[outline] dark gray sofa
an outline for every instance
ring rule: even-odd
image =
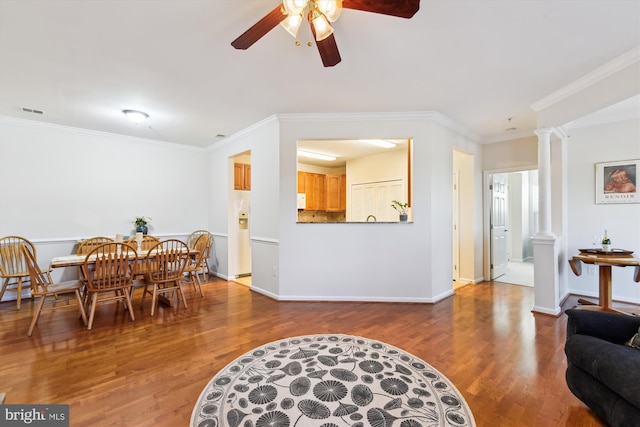
[[[595,414],[612,427],[640,427],[640,350],[624,345],[640,328],[640,317],[592,310],[570,309],[565,312],[568,316],[565,350],[567,361],[566,381],[571,392],[588,406]]]

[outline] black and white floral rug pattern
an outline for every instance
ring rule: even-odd
[[[468,406],[458,391],[446,377],[422,360],[402,350],[381,342],[359,337],[335,334],[304,336],[280,340],[255,349],[230,363],[212,379],[202,392],[192,413],[190,427],[390,427],[475,426],[474,418]]]

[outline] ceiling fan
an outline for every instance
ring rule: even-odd
[[[339,63],[341,59],[330,22],[334,22],[339,16],[342,9],[344,8],[376,13],[405,18],[411,18],[419,9],[420,0],[283,0],[283,2],[275,8],[231,43],[234,48],[245,50],[251,46],[279,24],[295,37],[297,37],[297,33],[305,14],[308,21],[324,66],[328,68]]]

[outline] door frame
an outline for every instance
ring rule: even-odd
[[[452,232],[453,246],[452,250],[453,262],[453,269],[452,274],[454,283],[460,278],[460,238],[459,225],[460,221],[459,219],[460,215],[459,208],[459,171],[455,170],[454,169],[452,178],[453,180],[453,228]]]
[[[533,165],[483,171],[483,189],[482,189],[483,205],[483,276],[484,281],[491,281],[491,271],[490,267],[491,259],[491,229],[490,218],[492,206],[492,195],[489,186],[491,182],[493,174],[502,173],[508,173],[538,170],[538,164]]]
[[[243,163],[247,162],[250,166],[252,162],[251,149],[227,156],[227,162],[229,170],[228,174],[229,178],[227,208],[227,251],[227,272],[228,280],[233,280],[243,275],[239,272],[240,244],[240,233],[238,227],[239,220],[237,211],[235,191],[252,191],[250,190],[234,190],[234,181],[235,175],[234,166],[236,159],[241,159]],[[253,272],[253,259],[251,249],[251,239],[250,242],[249,254],[251,269]],[[251,230],[251,216],[249,216],[249,230]]]

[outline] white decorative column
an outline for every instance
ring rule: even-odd
[[[538,136],[538,189],[539,193],[538,226],[538,231],[532,240],[534,256],[534,304],[533,311],[553,315],[560,315],[559,296],[559,281],[558,266],[559,252],[556,237],[552,231],[551,180],[551,134],[555,132],[553,128],[543,128],[535,132]]]
[[[553,132],[553,128],[546,128],[535,131],[538,136],[538,173],[539,195],[539,213],[537,237],[545,236],[554,237],[551,227],[551,135]]]

